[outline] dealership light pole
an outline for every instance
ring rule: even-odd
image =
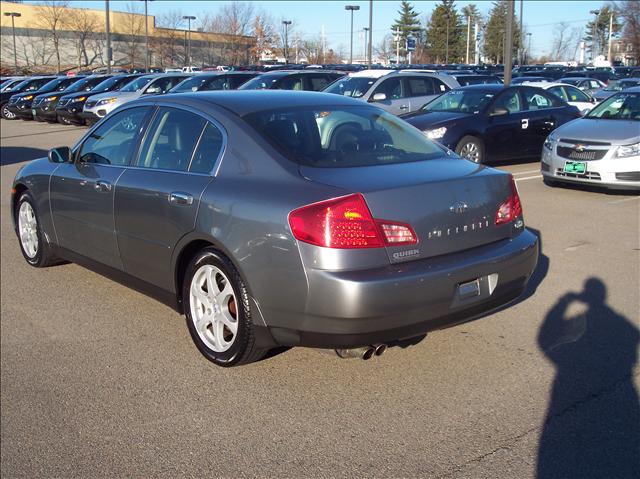
[[[346,5],[344,9],[351,12],[350,40],[350,58],[349,63],[352,64],[353,62],[353,12],[359,10],[360,8],[359,6],[355,5]]]
[[[4,16],[10,16],[12,24],[12,30],[14,57],[14,66],[16,75],[18,74],[17,55],[16,43],[15,26],[15,17],[21,17],[21,13],[17,12],[4,12]]]
[[[531,39],[532,33],[528,32],[530,33],[527,33],[528,41],[527,63],[528,65],[531,59]]]
[[[368,69],[372,69],[372,31],[373,9],[373,0],[369,0],[369,24],[368,29],[369,27],[368,34],[369,35],[368,42]]]
[[[110,23],[109,0],[105,0],[105,23],[106,45],[107,67],[107,73],[111,73],[112,50],[111,47]]]
[[[190,66],[191,64],[191,20],[195,20],[197,18],[194,16],[183,16],[182,18],[188,21],[188,40],[187,44],[186,61],[186,66]]]
[[[368,27],[364,27],[363,29],[364,33],[364,40],[363,59],[365,63],[367,59],[367,47],[368,33],[369,29]]]
[[[597,43],[598,25],[600,10],[592,10],[589,12],[595,16],[592,32],[592,46],[591,50],[592,62],[594,61],[596,56],[597,50]]]
[[[145,72],[149,73],[148,72],[149,64],[149,46],[148,23],[148,2],[154,0],[144,0],[144,7],[145,29],[145,42],[146,46],[145,61]]]
[[[514,11],[514,2],[508,2],[508,13],[506,25],[506,34],[504,50],[504,84],[508,86],[510,84],[512,76],[513,44],[513,35]]]
[[[288,28],[292,23],[292,21],[284,20],[283,19],[282,23],[284,26],[284,31],[285,35],[284,42],[284,50],[285,64],[288,64]]]
[[[446,24],[446,55],[445,64],[449,64],[449,32],[450,18],[450,14],[448,10],[447,9],[446,15],[445,13],[447,23]]]

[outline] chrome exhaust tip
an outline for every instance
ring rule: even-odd
[[[379,344],[373,345],[374,351],[375,356],[380,356],[385,353],[388,347],[386,344],[381,344],[383,343]]]
[[[335,349],[335,353],[341,358],[345,359],[350,358],[358,358],[364,360],[368,360],[372,358],[375,354],[375,348],[371,346],[365,346],[367,347],[351,348],[339,349]]]

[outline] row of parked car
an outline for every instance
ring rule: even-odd
[[[581,117],[613,120],[625,117],[632,122],[628,125],[618,123],[612,128],[619,133],[609,143],[626,142],[638,137],[637,110],[633,109],[633,95],[629,96],[632,106],[614,114],[609,109],[605,116],[588,115],[598,101],[578,86],[571,77],[555,82],[541,81],[541,76],[505,87],[497,76],[458,70],[434,71],[414,69],[401,70],[375,69],[348,73],[324,69],[278,70],[267,72],[239,71],[193,74],[181,73],[94,75],[83,77],[38,77],[26,79],[2,92],[2,116],[7,119],[18,118],[67,124],[93,124],[123,104],[147,95],[189,93],[218,90],[261,90],[265,89],[323,91],[366,101],[402,118],[422,131],[425,135],[474,162],[481,163],[541,156],[546,139],[559,127]],[[613,83],[604,90],[612,95],[640,84],[640,80],[627,79]],[[589,145],[592,136],[574,136],[570,139]],[[570,151],[566,160],[579,160],[586,155]],[[639,181],[632,174],[628,181]]]

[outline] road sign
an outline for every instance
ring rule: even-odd
[[[415,38],[409,37],[408,37],[406,41],[406,50],[409,51],[415,51],[416,43],[416,42]]]

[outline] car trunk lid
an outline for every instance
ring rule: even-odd
[[[511,194],[510,178],[508,174],[461,159],[444,158],[418,162],[379,166],[351,168],[317,168],[301,166],[300,173],[308,179],[362,194],[374,218],[380,222],[399,222],[409,224],[418,236],[418,244],[385,247],[390,261],[395,263],[437,256],[465,250],[511,237],[511,224],[495,225],[494,219],[498,208]]]

